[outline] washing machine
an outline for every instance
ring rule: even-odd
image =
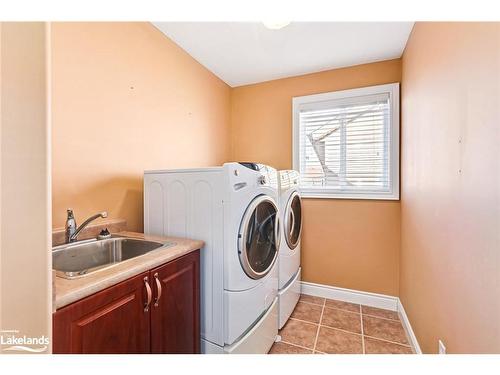
[[[148,234],[182,237],[203,240],[205,244],[201,251],[201,304],[200,308],[201,324],[201,347],[203,353],[267,353],[276,338],[278,307],[277,295],[278,285],[278,256],[281,235],[278,202],[278,175],[276,170],[268,166],[254,163],[227,163],[220,167],[194,169],[146,171],[144,175],[144,231]]]
[[[301,287],[300,246],[302,226],[302,213],[301,200],[299,188],[299,182],[300,176],[298,172],[294,170],[284,170],[278,172],[279,180],[279,208],[282,225],[282,238],[279,253],[279,268],[278,277],[279,281],[278,304],[278,324],[280,329],[282,328],[292,313],[300,297]]]

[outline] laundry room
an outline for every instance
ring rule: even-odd
[[[263,355],[255,358],[319,358],[386,358],[426,358],[420,354],[496,354],[500,354],[500,202],[500,105],[500,23],[460,17],[439,22],[424,17],[360,20],[278,20],[274,21],[171,19],[157,21],[87,21],[61,17],[60,21],[0,22],[1,111],[0,362],[11,354],[55,354],[54,360],[68,354],[221,354],[221,359],[244,354]]]

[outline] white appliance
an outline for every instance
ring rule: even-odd
[[[277,262],[280,238],[278,207],[278,177],[276,169],[263,165],[252,163],[226,163],[222,167],[195,169],[146,171],[144,175],[144,221],[145,233],[199,239],[206,242],[201,252],[201,347],[203,353],[267,353],[277,336],[277,307],[278,271]]]
[[[279,208],[283,231],[279,254],[279,290],[278,294],[279,328],[282,328],[292,313],[300,297],[301,288],[300,247],[302,224],[302,220],[301,201],[299,189],[299,182],[300,176],[298,172],[293,170],[284,170],[279,172]]]

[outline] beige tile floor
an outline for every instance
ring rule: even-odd
[[[269,353],[274,354],[412,354],[413,352],[397,312],[350,303],[306,295],[302,295],[291,317],[279,333],[283,340],[274,344]]]

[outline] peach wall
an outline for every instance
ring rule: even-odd
[[[378,201],[311,199],[303,199],[304,217],[302,247],[303,280],[307,281],[398,296],[398,278],[400,235],[400,205],[398,201]],[[279,169],[290,169],[292,165],[292,97],[401,81],[401,60],[392,60],[265,82],[232,89],[231,113],[232,135],[232,159],[243,161],[257,161],[269,164]]]
[[[2,152],[2,89],[1,91],[2,83],[2,26],[2,22],[0,22],[0,156]],[[2,288],[0,284],[0,327],[3,327],[2,320],[2,315],[3,305]],[[1,197],[2,191],[2,164],[0,160],[0,213],[1,213],[2,209],[2,201]],[[0,214],[0,245],[2,242],[2,215]],[[0,250],[0,270],[2,270],[2,260],[1,247]]]
[[[423,351],[429,353],[437,352],[439,338],[443,340],[449,353],[500,353],[500,287],[499,278],[500,258],[500,169],[499,165],[500,51],[500,23],[417,23],[413,31],[403,56],[402,93],[402,196],[401,200],[402,238],[400,296]]]
[[[78,222],[98,211],[107,210],[112,218],[127,218],[129,230],[141,231],[143,226],[142,174],[145,169],[219,165],[227,160],[229,155],[230,88],[198,63],[149,23],[54,23],[52,35],[53,59],[53,219],[54,227],[62,227],[65,221],[66,208],[73,207]]]
[[[50,189],[49,132],[47,83],[48,26],[42,22],[2,22],[0,38],[1,57],[0,62],[0,178],[1,182],[0,195],[0,330],[19,330],[15,337],[51,337],[51,258],[49,250],[50,236]],[[22,351],[3,351],[10,345],[4,344],[0,347],[1,353],[14,353]],[[51,350],[49,345],[43,352],[47,353]],[[3,332],[4,341],[10,336]]]

